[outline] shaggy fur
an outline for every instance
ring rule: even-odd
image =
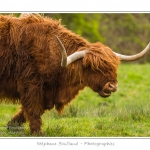
[[[0,101],[4,100],[14,102],[20,102],[22,106],[20,111],[8,122],[8,126],[12,126],[15,123],[21,124],[29,120],[29,124],[31,133],[37,133],[41,132],[41,126],[42,122],[40,117],[46,109],[50,110],[54,107],[60,112],[63,110],[64,106],[68,104],[85,86],[88,86],[96,92],[107,82],[113,80],[117,80],[117,75],[116,73],[119,62],[119,58],[114,55],[111,49],[101,43],[96,43],[92,44],[83,38],[73,33],[61,25],[60,21],[57,21],[50,18],[45,18],[39,15],[24,15],[19,18],[11,16],[0,16],[0,84],[1,82],[0,91]],[[61,58],[60,47],[55,37],[56,34],[65,46],[68,55],[69,55],[76,51],[87,50],[88,52],[84,58],[76,61],[68,66],[67,68],[63,68],[60,66],[61,62]]]

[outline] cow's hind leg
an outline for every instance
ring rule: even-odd
[[[17,126],[19,130],[19,128],[22,124],[26,122],[25,116],[24,115],[24,111],[22,109],[7,123],[7,128],[10,129],[16,128],[17,130]]]

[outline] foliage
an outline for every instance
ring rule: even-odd
[[[44,15],[50,16],[57,19],[62,19],[62,24],[67,25],[65,26],[74,32],[81,35],[87,39],[91,42],[95,42],[99,41],[107,45],[113,49],[114,51],[125,54],[134,54],[139,52],[144,49],[149,42],[150,32],[150,14],[138,13],[85,13],[81,13],[83,14],[77,13],[64,14],[59,13],[61,14],[46,14]],[[138,61],[143,63],[149,61],[150,61],[150,54],[149,52],[146,56]]]
[[[92,42],[95,41],[101,41],[103,42],[104,40],[102,36],[98,33],[99,27],[99,21],[101,17],[101,15],[93,14],[87,14],[83,13],[81,14],[75,13],[71,13],[73,14],[46,14],[44,15],[49,16],[56,19],[61,19],[63,25],[65,25],[65,27],[80,35],[84,36],[85,38]]]
[[[137,53],[144,49],[146,46],[150,41],[150,14],[148,13],[54,13],[44,13],[46,14],[41,14],[43,15],[51,17],[55,19],[60,19],[62,20],[62,24],[66,26],[68,29],[82,36],[91,42],[95,42],[99,41],[107,45],[112,49],[117,52],[124,54],[128,54],[128,55]],[[143,58],[136,62],[144,63],[146,62],[150,62],[150,53],[147,53]],[[13,15],[19,17],[19,13]],[[7,15],[9,14],[5,14],[3,15]]]

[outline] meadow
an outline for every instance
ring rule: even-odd
[[[118,92],[114,93],[108,98],[103,98],[99,97],[97,93],[94,93],[90,88],[85,88],[69,105],[65,107],[64,113],[60,117],[54,109],[50,111],[45,112],[42,117],[43,121],[43,125],[42,128],[44,132],[44,137],[149,137],[150,135],[150,70],[150,64],[137,64],[127,63],[119,65],[118,74],[118,79],[119,83]],[[29,132],[28,122],[22,128],[15,130],[7,130],[6,125],[12,116],[18,111],[19,105],[7,104],[0,104],[0,137],[26,137],[31,136]]]

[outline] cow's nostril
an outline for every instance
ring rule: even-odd
[[[110,83],[109,86],[111,88],[115,88],[115,86],[114,85]]]

